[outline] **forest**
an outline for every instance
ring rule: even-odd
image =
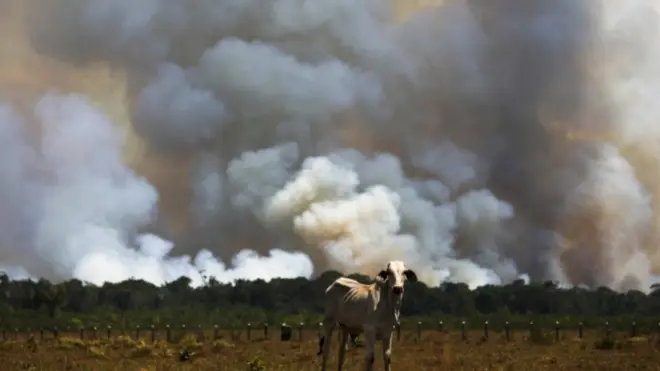
[[[246,281],[241,279],[232,284],[221,283],[212,278],[206,278],[203,286],[192,288],[188,278],[183,277],[161,286],[134,279],[99,286],[77,280],[52,283],[46,280],[12,280],[5,275],[0,275],[0,329],[51,327],[118,326],[162,326],[166,324],[227,327],[243,326],[247,323],[258,325],[265,323],[316,323],[321,319],[324,289],[341,274],[330,270],[313,279],[302,278]],[[428,287],[422,283],[407,283],[402,310],[403,323],[422,321],[428,326],[441,320],[448,324],[468,321],[470,325],[478,326],[488,319],[494,324],[510,321],[512,325],[527,323],[532,319],[539,321],[561,321],[567,323],[602,324],[605,320],[628,327],[632,320],[660,328],[660,287],[653,286],[649,294],[639,291],[617,292],[605,287],[590,289],[577,287],[563,288],[551,281],[526,283],[519,279],[505,286],[484,286],[471,290],[464,284],[447,282],[438,287]],[[362,282],[370,282],[370,276],[350,275]]]

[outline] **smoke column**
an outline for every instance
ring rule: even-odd
[[[647,290],[659,272],[660,154],[657,98],[660,94],[660,22],[657,1],[573,0],[484,1],[450,0],[410,5],[401,1],[201,0],[186,5],[174,0],[125,1],[59,0],[48,2],[26,0],[8,2],[0,16],[8,40],[0,46],[5,75],[0,77],[0,170],[0,265],[12,275],[65,279],[73,277],[96,283],[134,277],[160,283],[185,275],[200,285],[204,273],[220,280],[312,276],[327,269],[375,274],[387,260],[402,259],[430,286],[450,281],[479,285],[507,283],[519,277],[614,288]]]

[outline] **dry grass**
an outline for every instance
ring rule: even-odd
[[[128,336],[119,336],[109,339],[81,340],[74,335],[62,334],[58,340],[52,339],[39,340],[32,337],[23,337],[0,342],[0,357],[3,371],[20,370],[87,370],[92,371],[195,370],[259,371],[264,370],[295,371],[320,370],[320,361],[317,355],[316,332],[306,332],[304,342],[298,341],[295,332],[293,342],[257,339],[249,342],[244,339],[230,340],[229,333],[214,341],[208,334],[178,335],[176,344],[157,339],[152,345],[149,334],[137,341]],[[503,333],[492,333],[487,341],[478,333],[470,333],[467,341],[462,341],[460,333],[441,333],[428,331],[419,342],[414,333],[404,333],[401,340],[395,343],[393,353],[393,369],[398,370],[472,370],[491,371],[584,370],[605,371],[660,370],[660,338],[656,335],[630,338],[623,334],[614,334],[609,341],[599,332],[585,332],[584,339],[577,339],[574,333],[563,333],[557,343],[554,333],[514,333],[508,342]],[[348,350],[345,370],[351,371],[363,369],[363,348]],[[334,339],[329,368],[336,369],[336,339]],[[376,369],[381,368],[382,360],[377,356]]]

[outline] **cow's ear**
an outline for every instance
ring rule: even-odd
[[[408,269],[403,272],[409,282],[417,282],[418,280],[417,276],[415,272],[409,269]]]
[[[388,272],[385,270],[381,270],[378,274],[377,276],[384,280],[386,280],[388,276]]]

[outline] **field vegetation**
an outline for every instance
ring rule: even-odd
[[[255,371],[266,370],[297,371],[320,370],[320,360],[317,356],[317,332],[307,329],[301,342],[296,332],[290,341],[282,341],[276,336],[269,340],[257,336],[248,342],[244,334],[239,338],[232,338],[232,333],[224,332],[216,335],[210,332],[178,334],[168,343],[162,339],[164,335],[159,333],[153,343],[148,335],[138,339],[130,334],[81,340],[77,334],[60,334],[59,338],[46,337],[42,340],[36,335],[21,334],[16,338],[0,342],[0,356],[4,370],[87,370],[91,371],[120,370],[124,371],[157,370],[202,370]],[[487,340],[481,331],[467,331],[465,340],[461,331],[425,331],[419,339],[415,331],[404,331],[394,346],[393,369],[400,370],[483,370],[505,371],[570,370],[619,371],[660,369],[660,337],[652,334],[631,337],[626,333],[612,333],[607,336],[600,331],[585,331],[582,338],[571,332],[562,332],[557,340],[553,331],[512,332],[508,341],[504,332],[491,332]],[[364,346],[358,341],[358,347],[348,350],[345,371],[362,370]],[[336,370],[336,355],[337,345],[334,341],[329,367]],[[377,358],[376,367],[381,368],[381,360]]]
[[[158,287],[138,279],[99,286],[75,280],[57,283],[45,281],[13,281],[0,273],[0,361],[3,370],[232,370],[249,371],[268,370],[291,371],[319,370],[317,351],[318,322],[321,318],[324,290],[340,273],[327,272],[314,279],[282,279],[270,281],[239,281],[234,284],[222,284],[210,278],[202,287],[192,288],[186,277]],[[660,370],[660,290],[617,292],[608,289],[562,288],[552,282],[515,282],[507,285],[485,286],[472,291],[465,284],[447,283],[439,287],[428,287],[420,283],[407,285],[404,299],[401,336],[394,344],[393,365],[394,370],[491,370],[497,371],[574,370],[606,371]],[[345,370],[360,370],[363,366],[364,349],[356,348],[348,353]],[[292,333],[290,341],[281,341],[281,322],[287,323]],[[336,369],[336,345],[331,355],[330,368]],[[362,281],[369,281],[370,277],[352,276]],[[382,362],[377,356],[377,368]]]

